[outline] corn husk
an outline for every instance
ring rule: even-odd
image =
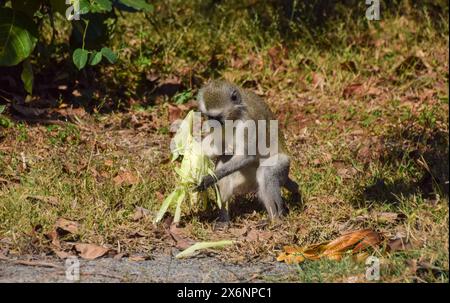
[[[177,174],[178,182],[176,189],[164,200],[161,207],[154,220],[154,224],[160,221],[171,206],[175,205],[174,223],[178,223],[181,217],[182,205],[186,200],[190,200],[190,207],[194,207],[202,204],[206,206],[207,200],[207,192],[201,193],[193,192],[193,188],[199,184],[204,176],[209,174],[214,176],[214,163],[202,152],[201,143],[195,140],[193,135],[194,111],[190,111],[186,117],[182,122],[173,140],[172,161],[174,161],[181,156],[183,157],[180,166],[175,168]],[[219,188],[215,185],[216,202],[219,208],[222,202],[220,198]]]
[[[219,248],[223,247],[227,245],[231,245],[235,242],[231,240],[221,240],[223,241],[211,242],[199,242],[193,245],[181,252],[175,256],[177,259],[190,257],[192,256],[199,250],[211,248]]]

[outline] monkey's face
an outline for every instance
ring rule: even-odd
[[[198,97],[199,106],[199,110],[205,115],[208,120],[216,120],[223,124],[225,120],[232,120],[236,119],[236,109],[242,106],[241,95],[238,86],[226,81],[217,80],[210,82],[200,90]]]

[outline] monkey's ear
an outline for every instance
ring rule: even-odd
[[[230,98],[232,102],[232,103],[236,104],[240,104],[241,102],[241,98],[240,94],[238,90],[233,90],[231,94]]]

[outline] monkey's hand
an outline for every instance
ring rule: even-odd
[[[216,181],[216,179],[211,175],[207,175],[206,177],[205,175],[199,185],[195,188],[195,191],[201,192],[205,190],[209,187],[213,185]]]

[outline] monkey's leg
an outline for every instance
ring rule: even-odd
[[[222,228],[228,226],[230,222],[229,211],[229,200],[231,199],[232,195],[233,194],[232,189],[229,184],[228,184],[230,180],[228,178],[224,178],[224,179],[219,180],[218,185],[222,203],[221,207],[219,211],[219,216],[217,222],[217,226],[218,228]]]
[[[284,215],[286,211],[281,195],[281,187],[278,179],[277,179],[272,167],[259,167],[257,172],[258,190],[258,197],[263,203],[269,215],[269,218],[272,220]]]

